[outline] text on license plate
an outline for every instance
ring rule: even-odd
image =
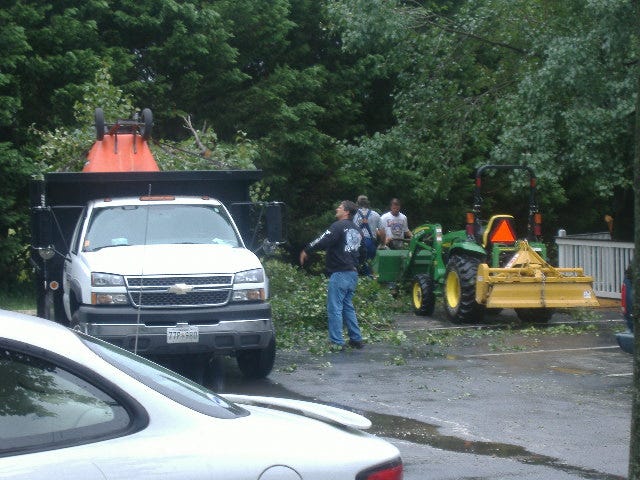
[[[197,343],[199,340],[199,330],[197,326],[187,326],[183,327],[173,327],[167,328],[167,343]]]

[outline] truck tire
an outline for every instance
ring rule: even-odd
[[[553,309],[547,308],[519,308],[515,309],[517,316],[519,320],[525,323],[534,323],[541,324],[548,323],[551,318],[553,314]]]
[[[263,349],[251,349],[238,351],[236,357],[237,364],[240,370],[245,377],[251,379],[259,379],[264,378],[269,375],[274,365],[276,347],[275,342],[275,338],[272,338],[267,346]]]
[[[99,141],[103,140],[105,132],[105,128],[104,113],[102,108],[95,108],[95,119],[96,137]]]
[[[419,274],[414,277],[412,284],[412,304],[414,308],[414,314],[421,316],[431,316],[434,311],[435,305],[434,282],[433,277],[429,274]]]
[[[82,331],[80,326],[79,317],[79,313],[77,310],[73,312],[71,320],[69,324],[69,328],[76,331]]]
[[[482,321],[484,311],[483,307],[476,302],[475,295],[477,271],[480,263],[480,259],[471,255],[459,254],[453,254],[448,261],[445,276],[445,281],[443,291],[443,296],[445,311],[450,321],[454,323],[477,323]]]

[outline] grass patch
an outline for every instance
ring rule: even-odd
[[[0,308],[7,310],[17,311],[28,310],[35,310],[37,307],[35,287],[31,284],[25,284],[18,284],[7,290],[0,291]]]

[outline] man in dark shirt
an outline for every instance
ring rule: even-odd
[[[329,276],[327,300],[329,340],[336,349],[343,349],[345,343],[343,337],[343,323],[347,327],[349,338],[349,345],[355,348],[362,348],[363,342],[352,300],[355,292],[358,280],[359,251],[362,238],[362,234],[352,220],[357,210],[357,205],[353,202],[345,200],[336,208],[336,221],[323,233],[317,238],[308,244],[300,253],[300,264],[304,265],[309,253],[319,250],[326,250],[326,269]]]

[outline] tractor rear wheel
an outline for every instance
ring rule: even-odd
[[[515,309],[517,316],[520,321],[527,323],[533,323],[542,324],[547,323],[551,318],[553,314],[553,310],[549,308],[519,308]]]
[[[483,316],[484,311],[483,307],[476,302],[475,295],[477,271],[481,260],[476,257],[463,254],[454,254],[450,258],[447,264],[445,276],[445,281],[443,290],[445,311],[450,321],[454,323],[477,323],[481,321]]]
[[[414,277],[412,284],[412,304],[414,308],[414,314],[421,316],[430,316],[433,314],[435,306],[434,281],[432,276],[428,274],[419,274]]]

